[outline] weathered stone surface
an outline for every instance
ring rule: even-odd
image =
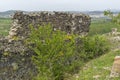
[[[80,14],[74,14],[58,12],[45,12],[29,13],[25,14],[22,12],[16,12],[14,16],[13,17],[13,21],[12,26],[11,28],[8,36],[4,38],[0,38],[0,80],[31,80],[33,76],[36,76],[37,74],[36,66],[32,63],[31,58],[32,55],[34,55],[34,52],[33,52],[26,46],[25,45],[24,39],[28,37],[30,32],[29,25],[32,24],[36,29],[38,26],[39,25],[43,25],[49,23],[53,26],[53,30],[59,29],[63,31],[65,31],[70,34],[71,33],[79,34],[80,35],[84,35],[88,33],[89,29],[90,21],[91,21],[89,16],[88,15]]]
[[[88,33],[89,29],[89,27],[91,20],[89,16],[84,14],[74,14],[70,13],[58,12],[46,12],[28,13],[26,14],[22,12],[17,12],[13,17],[13,23],[10,31],[9,34],[8,38],[11,39],[13,38],[11,37],[18,36],[20,38],[24,38],[28,36],[26,35],[28,35],[30,31],[29,28],[30,24],[31,24],[35,27],[39,27],[37,26],[46,24],[50,23],[53,27],[53,30],[59,29],[63,31],[66,31],[68,33],[73,33],[81,35],[86,35]]]
[[[24,45],[22,41],[14,41],[10,42],[6,41],[8,42],[3,42],[1,47],[0,48],[0,55],[1,53],[0,62],[0,80],[31,80],[32,77],[36,75],[37,72],[35,67],[31,60],[31,56],[33,55],[33,52],[31,51],[26,47]]]
[[[114,62],[112,68],[110,77],[119,77],[120,75],[120,56],[116,56],[114,60]]]

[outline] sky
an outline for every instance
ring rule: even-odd
[[[103,10],[116,9],[120,10],[120,0],[0,0],[0,11],[15,10],[33,11],[89,11],[87,10],[91,11],[98,10]]]

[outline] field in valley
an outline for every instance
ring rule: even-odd
[[[96,21],[92,21],[90,28],[89,35],[92,35],[101,34],[99,35],[104,34],[110,32],[111,32],[112,27],[113,28],[117,28],[119,32],[120,30],[120,25],[112,23],[113,22],[107,21],[100,20]]]
[[[9,18],[0,18],[0,35],[5,36],[7,36],[11,26],[12,20]]]

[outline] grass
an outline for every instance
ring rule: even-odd
[[[82,68],[77,75],[73,75],[72,78],[71,76],[69,80],[120,80],[120,77],[114,78],[110,78],[111,69],[114,61],[115,56],[120,56],[120,50],[115,48],[120,44],[120,42],[114,42],[116,43],[112,43],[112,47],[110,48],[113,48],[113,46],[116,51],[112,50],[108,53],[105,54],[101,56],[86,63],[85,64]],[[92,23],[90,27],[89,37],[90,36],[92,36],[98,34],[102,34],[100,35],[107,33],[111,31],[111,28],[117,28],[119,32],[120,30],[120,25],[115,24],[110,22],[102,23],[98,22],[100,23]]]
[[[120,51],[114,51],[116,52],[113,51],[108,53],[107,53],[104,55],[91,61],[86,64],[86,67],[85,65],[81,71],[80,69],[79,75],[79,79],[77,80],[119,80],[120,78],[120,77],[118,78],[110,78],[112,79],[109,78],[111,71],[112,66],[114,59],[114,58],[116,55],[120,55]],[[96,76],[99,76],[98,79],[92,78]]]
[[[5,36],[7,36],[11,26],[12,20],[8,18],[0,18],[0,35]]]
[[[113,47],[115,48],[113,49],[107,53],[101,56],[89,61],[90,62],[84,63],[84,64],[82,68],[81,69],[80,71],[79,69],[79,73],[72,76],[70,76],[70,78],[66,80],[120,80],[120,77],[114,78],[110,78],[111,71],[115,56],[120,56],[120,49],[119,51],[120,48],[118,47],[116,47],[116,46],[120,45],[120,42],[119,41],[117,42],[112,43],[112,47],[110,48],[114,48]]]
[[[110,78],[111,69],[113,64],[114,58],[116,55],[120,55],[120,51],[112,51],[110,52],[105,54],[98,58],[92,60],[85,64],[81,70],[79,71],[79,75],[78,73],[76,77],[76,75],[72,76],[69,80],[120,80],[120,77]]]
[[[91,23],[90,28],[89,35],[92,36],[90,35],[102,34],[106,33],[111,32],[112,27],[113,28],[117,28],[119,32],[120,30],[120,25],[115,24],[110,22],[101,22],[97,23]]]
[[[83,67],[79,72],[79,73],[72,76],[72,78],[70,75],[69,79],[66,80],[120,80],[120,77],[116,78],[110,78],[111,69],[114,61],[115,56],[120,55],[120,50],[116,50],[118,51],[110,51],[110,52],[105,54],[101,56],[86,63],[85,62],[85,66],[84,64]],[[105,22],[101,21],[103,22],[99,22],[95,21],[97,22],[92,22],[90,28],[89,34],[87,35],[92,36],[98,34],[102,35],[103,34],[110,32],[111,32],[111,28],[117,28],[119,32],[120,30],[120,25],[115,24],[110,22]],[[111,48],[118,46],[120,43],[120,42],[119,42],[112,43],[113,47]]]

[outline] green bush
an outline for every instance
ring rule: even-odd
[[[31,33],[28,39],[27,40],[27,44],[29,44],[30,50],[31,48],[34,52],[35,53],[32,58],[33,61],[36,65],[39,73],[35,79],[36,80],[63,80],[64,78],[64,74],[69,73],[71,73],[70,74],[75,72],[75,74],[82,65],[83,67],[83,63],[88,60],[103,54],[107,51],[108,51],[108,45],[105,38],[101,36],[87,37],[78,38],[78,36],[73,34],[67,35],[66,33],[59,30],[53,31],[52,27],[49,25],[44,25],[46,26],[41,26],[38,28],[37,29],[33,28],[33,26],[29,27],[31,28]]]
[[[88,59],[92,59],[98,57],[103,54],[105,54],[108,50],[109,52],[110,46],[110,44],[105,36],[100,35],[96,35],[91,37],[90,36],[81,38],[83,44],[82,45],[83,46],[81,47],[79,47],[80,46],[82,46],[81,45],[80,45],[78,47],[78,48],[77,52],[80,52],[80,58],[81,56],[84,60],[85,61],[90,60]]]
[[[106,37],[101,35],[97,35],[93,36],[89,36],[77,38],[76,43],[77,41],[75,48],[75,54],[73,58],[76,58],[74,59],[78,62],[76,63],[81,63],[83,64],[78,64],[78,67],[81,68],[82,68],[83,65],[90,60],[98,57],[104,54],[110,50],[110,44]],[[75,72],[75,69],[74,70]]]
[[[39,72],[42,78],[43,76],[50,79],[47,80],[55,80],[53,79],[57,80],[61,80],[62,79],[64,74],[66,71],[70,71],[71,68],[68,68],[73,66],[74,67],[72,64],[70,67],[69,61],[68,61],[70,57],[74,54],[74,40],[75,36],[73,35],[67,35],[66,33],[59,30],[53,31],[53,30],[50,25],[45,25],[47,26],[41,26],[37,29],[34,29],[31,25],[31,31],[30,38],[28,40],[29,43],[34,45],[35,46],[31,46],[31,48],[35,53],[36,55],[32,58],[36,65],[37,65]]]

